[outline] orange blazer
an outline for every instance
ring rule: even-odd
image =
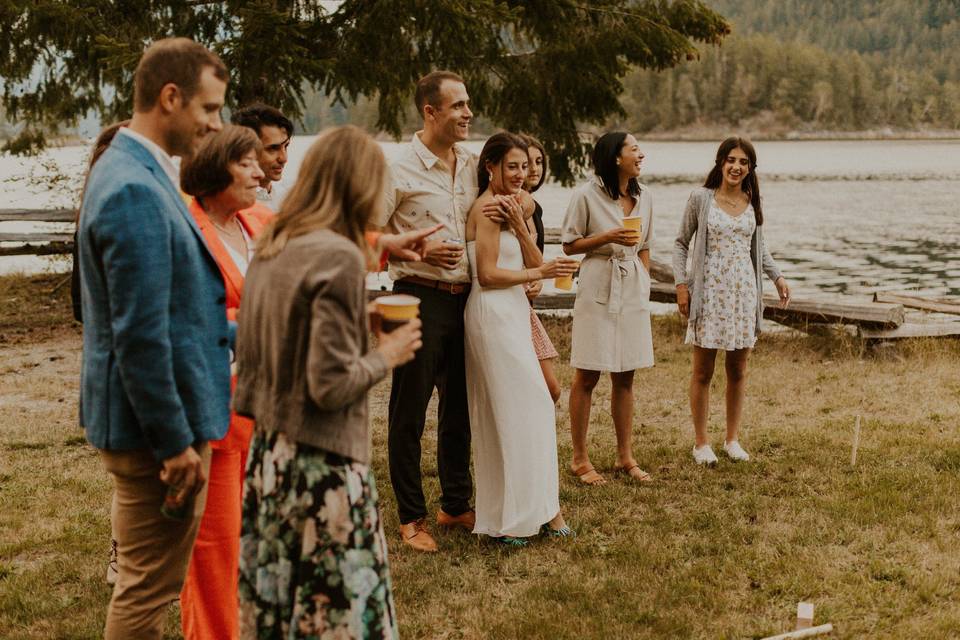
[[[220,269],[224,280],[226,295],[226,311],[228,320],[235,321],[241,300],[244,282],[244,277],[234,262],[211,221],[195,198],[191,198],[188,207]],[[211,448],[247,450],[249,447],[255,422],[250,419],[231,412],[230,424],[226,436],[218,441],[211,442]],[[237,212],[237,218],[251,239],[255,239],[270,222],[275,214],[267,207],[259,202],[251,207]],[[231,394],[236,383],[236,375],[231,379]]]

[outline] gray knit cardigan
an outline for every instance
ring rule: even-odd
[[[690,305],[688,322],[695,322],[701,311],[705,259],[707,243],[707,217],[714,194],[713,190],[700,186],[692,192],[688,200],[673,252],[673,270],[676,284],[687,284],[690,295]],[[766,274],[774,283],[782,275],[770,253],[765,246],[763,238],[762,225],[758,225],[752,237],[751,248],[751,255],[757,282],[757,310],[756,333],[760,333],[764,306],[762,299],[762,274]],[[687,264],[691,238],[696,235],[692,251],[691,270],[687,272]]]

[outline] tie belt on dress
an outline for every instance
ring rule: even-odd
[[[596,293],[594,300],[599,303],[607,305],[609,314],[619,314],[622,308],[623,292],[623,279],[628,273],[632,265],[639,269],[640,263],[637,255],[628,256],[614,255],[606,256],[602,254],[592,254],[587,258],[607,258],[608,266],[610,270],[610,278],[607,286],[602,286]]]

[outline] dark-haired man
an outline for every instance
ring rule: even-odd
[[[80,415],[89,442],[98,449],[115,486],[111,518],[118,549],[118,576],[106,618],[105,639],[160,639],[167,607],[180,592],[203,511],[210,458],[208,441],[222,439],[228,427],[230,388],[229,351],[232,331],[226,320],[223,278],[179,192],[179,175],[172,156],[191,156],[205,135],[222,128],[221,115],[228,73],[220,58],[186,37],[158,40],[145,51],[134,74],[134,114],[90,172],[84,194],[77,238],[84,320]]]
[[[258,156],[258,162],[265,175],[257,191],[257,200],[277,212],[287,189],[281,181],[284,168],[288,159],[288,150],[293,132],[293,124],[279,109],[259,103],[244,107],[231,115],[231,123],[253,129],[261,139],[262,149]]]
[[[467,90],[461,77],[448,71],[434,71],[418,81],[414,100],[425,125],[391,164],[391,185],[387,188],[385,213],[378,223],[397,233],[442,224],[437,241],[430,244],[421,262],[390,261],[390,276],[395,280],[394,292],[418,296],[423,327],[423,346],[413,361],[394,370],[389,408],[388,447],[391,479],[399,507],[401,541],[420,551],[437,551],[437,546],[426,525],[427,510],[421,482],[421,443],[427,406],[435,387],[439,392],[437,451],[442,503],[436,521],[442,526],[473,529],[476,517],[470,505],[472,486],[470,471],[470,431],[465,382],[463,313],[470,287],[469,265],[464,251],[466,217],[477,195],[477,157],[458,143],[467,139],[472,116]]]

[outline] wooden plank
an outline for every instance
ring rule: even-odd
[[[561,244],[560,238],[561,236],[561,232],[560,228],[553,227],[549,227],[544,229],[544,240],[545,244]]]
[[[674,283],[674,277],[671,265],[652,259],[650,261],[650,275],[653,280],[663,283]]]
[[[765,308],[764,317],[782,324],[802,329],[807,324],[853,324],[863,327],[878,329],[893,329],[903,324],[905,319],[905,312],[902,305],[882,303],[823,302],[793,299],[787,309],[779,309],[779,299],[773,295],[764,295]]]
[[[906,323],[894,329],[877,329],[864,327],[860,327],[860,336],[866,340],[891,340],[911,338],[929,338],[955,337],[960,338],[960,322],[951,322],[947,323]]]
[[[534,299],[534,308],[538,310],[566,310],[573,309],[576,293],[566,292],[562,293],[541,295]]]
[[[72,242],[73,237],[73,233],[50,233],[38,232],[16,233],[6,233],[0,232],[0,242],[23,242],[27,243],[50,242]]]
[[[787,310],[776,308],[777,299],[771,296],[765,298],[766,307],[764,317],[786,325],[802,328],[808,325],[845,323],[877,328],[893,328],[898,326],[897,318],[902,323],[903,308],[898,305],[876,304],[872,303],[862,304],[827,304],[802,300],[793,300]],[[568,310],[573,308],[576,296],[574,292],[540,295],[534,302],[534,307],[539,310]],[[676,304],[676,291],[674,286],[668,283],[652,282],[650,297],[651,301],[669,304]],[[370,295],[383,295],[380,291]]]
[[[0,222],[8,222],[12,221],[21,222],[74,222],[76,215],[76,209],[0,209]]]
[[[72,253],[73,242],[50,242],[44,244],[34,245],[28,244],[24,244],[14,247],[0,247],[0,257],[10,256],[33,255],[59,255]]]
[[[904,309],[901,305],[870,303],[825,303],[799,299],[793,299],[787,309],[781,309],[777,306],[780,302],[776,296],[764,296],[765,309],[764,318],[786,325],[801,328],[811,324],[854,324],[865,327],[891,329],[898,327],[904,322]],[[676,305],[676,291],[673,284],[658,282],[652,282],[650,298],[652,301]]]
[[[900,304],[905,307],[941,313],[960,315],[960,301],[941,298],[937,299],[928,298],[920,296],[901,293],[885,292],[874,292],[874,302],[891,303]]]

